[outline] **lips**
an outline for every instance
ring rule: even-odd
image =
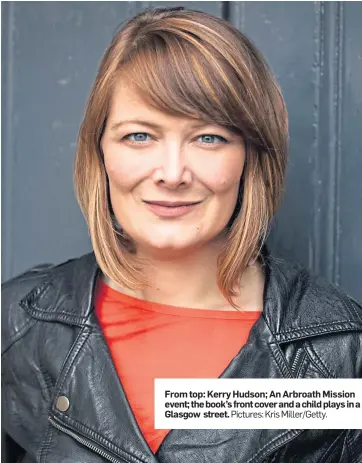
[[[161,218],[168,219],[175,218],[183,216],[196,208],[202,201],[144,201],[147,208],[155,215]]]
[[[202,201],[177,201],[173,202],[169,201],[144,201],[145,203],[150,204],[166,207],[172,207],[189,206],[197,204],[201,202]]]

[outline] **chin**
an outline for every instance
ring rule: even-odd
[[[138,233],[130,234],[132,236],[137,248],[140,253],[150,254],[157,258],[177,257],[188,254],[212,243],[219,237],[221,229],[209,230],[208,233],[199,226],[198,229],[187,227],[171,227],[167,229],[164,227],[145,227],[142,229],[137,229]],[[199,231],[203,231],[202,235]]]
[[[146,247],[161,251],[177,251],[185,249],[185,250],[191,247],[194,247],[196,243],[190,242],[189,242],[182,240],[181,242],[174,239],[166,240],[156,240],[152,239],[154,240],[144,241],[143,243]]]
[[[201,242],[193,240],[176,240],[174,236],[167,239],[158,239],[154,236],[147,239],[137,240],[139,244],[138,248],[148,253],[160,258],[169,258],[173,257],[175,258],[189,253],[202,246]]]

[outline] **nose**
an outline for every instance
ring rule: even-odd
[[[180,145],[181,144],[174,142],[176,143],[168,143],[160,153],[159,152],[158,164],[153,173],[153,178],[154,182],[168,188],[173,189],[190,184],[192,180],[192,176],[190,171],[186,164],[184,151]]]

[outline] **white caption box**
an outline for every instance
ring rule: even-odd
[[[155,379],[155,429],[362,429],[362,379]]]

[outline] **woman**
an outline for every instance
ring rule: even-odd
[[[56,266],[39,266],[6,283],[3,290],[3,348],[4,430],[24,462],[200,462],[358,462],[362,453],[362,432],[355,430],[155,430],[153,420],[153,379],[158,377],[309,378],[361,377],[362,307],[332,286],[296,265],[272,259],[264,245],[269,226],[281,199],[287,156],[287,114],[280,90],[259,52],[242,34],[227,22],[201,12],[180,8],[146,10],[126,23],[106,51],[90,96],[79,137],[75,168],[75,182],[78,199],[89,226],[94,252]]]

